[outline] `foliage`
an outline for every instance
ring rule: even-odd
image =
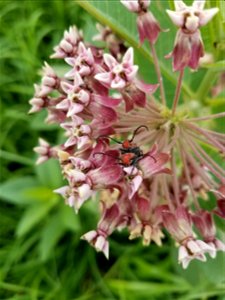
[[[120,5],[119,1],[49,1],[10,1],[0,1],[1,33],[0,45],[1,53],[1,148],[0,153],[1,161],[0,212],[1,216],[0,227],[0,299],[24,300],[29,299],[57,299],[61,300],[78,299],[170,299],[221,299],[225,296],[223,263],[225,258],[222,254],[202,265],[197,262],[192,263],[188,271],[181,270],[174,258],[176,254],[170,252],[170,247],[161,249],[154,245],[143,249],[139,242],[123,244],[127,239],[126,231],[111,237],[112,248],[109,262],[79,239],[82,234],[95,226],[97,218],[95,211],[96,202],[89,203],[83,208],[79,217],[52,191],[62,185],[62,181],[59,167],[54,160],[40,166],[35,166],[35,156],[32,149],[36,144],[39,136],[45,137],[52,141],[61,139],[61,133],[53,126],[43,126],[44,115],[32,116],[26,115],[29,108],[28,100],[33,94],[32,84],[38,80],[37,70],[41,69],[42,61],[48,59],[53,47],[60,39],[64,30],[74,23],[79,27],[83,28],[85,36],[89,39],[95,31],[94,25],[95,19],[110,27],[136,49],[136,60],[140,67],[143,76],[147,81],[154,82],[154,71],[146,68],[146,61],[152,61],[146,44],[142,49],[138,45],[134,16],[130,14]],[[204,32],[207,50],[215,52],[216,62],[201,70],[200,75],[195,73],[191,80],[187,71],[183,88],[183,101],[189,105],[194,101],[196,95],[200,96],[202,103],[197,103],[198,110],[219,112],[224,103],[222,94],[213,102],[206,96],[221,69],[224,45],[224,17],[221,13]],[[176,75],[171,72],[170,62],[163,59],[162,66],[168,97],[173,94]],[[164,44],[170,44],[171,48],[175,30],[171,30],[169,40],[161,38],[158,48],[162,60],[164,54]],[[156,1],[155,9],[162,15],[162,10],[171,6],[171,1]],[[163,28],[170,27],[169,19],[159,18]],[[219,121],[212,125],[224,130],[224,125]],[[215,5],[221,1],[208,1]],[[201,79],[201,83],[196,85],[196,81]],[[199,113],[193,110],[193,114]]]

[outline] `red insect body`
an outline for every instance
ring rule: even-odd
[[[120,164],[126,167],[133,166],[135,167],[137,165],[138,161],[144,157],[143,151],[134,143],[132,143],[134,138],[136,134],[139,130],[140,128],[144,128],[148,130],[148,128],[144,125],[142,125],[135,129],[133,136],[130,140],[126,140],[122,142],[116,140],[116,139],[106,136],[101,136],[109,138],[122,146],[123,147],[119,148],[120,154],[119,158],[116,159],[118,159]],[[105,153],[100,153],[103,154]]]
[[[128,166],[132,165],[133,159],[135,158],[135,154],[131,152],[129,153],[122,154],[120,158],[121,158],[121,161],[124,166]]]

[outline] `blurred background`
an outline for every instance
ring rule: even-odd
[[[63,200],[51,191],[63,185],[58,163],[51,160],[40,166],[35,165],[36,156],[33,151],[38,142],[38,137],[44,138],[53,143],[61,138],[62,132],[54,125],[48,126],[44,124],[45,112],[32,115],[27,114],[30,108],[28,101],[34,94],[33,84],[40,81],[40,71],[44,61],[53,64],[49,58],[53,48],[60,40],[65,29],[74,24],[84,30],[84,34],[89,40],[95,29],[95,20],[74,1],[33,1],[12,0],[8,1],[0,1],[0,17],[1,95],[1,120],[0,155],[1,160],[0,213],[0,299],[26,300],[53,299],[62,300],[109,299],[133,300],[152,299],[212,299],[225,299],[225,256],[219,252],[216,259],[208,259],[207,263],[191,262],[190,267],[184,271],[177,263],[177,250],[166,236],[163,247],[159,248],[154,244],[147,248],[143,247],[140,240],[129,241],[127,232],[114,233],[110,239],[110,259],[106,260],[102,253],[98,254],[84,241],[80,241],[80,236],[95,227],[98,219],[96,203],[90,201],[83,207],[77,216],[72,209],[65,205]],[[224,104],[220,95],[216,106],[214,101],[213,111],[220,111]],[[143,74],[149,75],[149,70],[144,70]],[[172,45],[173,39],[165,41]],[[224,124],[218,123],[221,129]],[[168,20],[163,25],[167,26]],[[225,227],[221,222],[220,227]]]

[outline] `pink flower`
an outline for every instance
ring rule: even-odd
[[[70,138],[65,142],[64,146],[67,148],[72,146],[76,144],[78,149],[81,149],[85,147],[89,147],[91,143],[90,134],[91,136],[91,128],[88,124],[84,124],[84,122],[81,118],[77,116],[73,116],[71,122],[62,123],[60,126],[66,130],[66,135]]]
[[[180,28],[177,33],[175,44],[174,48],[172,53],[166,57],[173,57],[173,67],[174,71],[182,70],[184,67],[188,66],[193,69],[197,69],[198,67],[200,58],[204,55],[204,48],[200,33],[199,28],[207,24],[213,17],[218,11],[218,8],[215,8],[204,10],[205,1],[194,0],[192,6],[188,6],[182,1],[174,1],[176,11],[166,10],[173,23]]]
[[[209,212],[205,211],[201,211],[197,213],[192,217],[195,225],[203,237],[204,238],[204,242],[214,249],[214,252],[210,252],[210,256],[213,258],[217,257],[216,256],[216,252],[220,250],[221,251],[225,251],[225,244],[219,240],[215,237],[216,231],[215,225],[212,216]]]
[[[123,89],[128,83],[133,81],[133,80],[136,75],[139,66],[133,65],[133,48],[129,48],[125,54],[122,60],[122,63],[118,63],[116,59],[112,56],[109,54],[104,54],[104,61],[107,66],[109,70],[108,72],[100,73],[95,75],[95,78],[108,88],[117,89]]]
[[[58,189],[54,190],[54,192],[59,194],[64,197],[66,204],[70,206],[70,207],[74,207],[74,208],[77,214],[80,208],[90,197],[94,195],[94,191],[92,190],[90,185],[86,183],[82,183],[80,186],[76,187],[65,186]]]
[[[50,144],[43,139],[41,138],[39,138],[39,146],[35,147],[34,146],[34,150],[38,155],[39,153],[39,157],[36,162],[37,165],[42,163],[46,161],[52,157],[56,157],[57,155],[57,148],[55,147],[51,147]]]
[[[109,259],[109,244],[106,238],[112,233],[118,224],[120,216],[120,212],[117,204],[113,204],[112,206],[108,208],[104,205],[103,206],[103,214],[101,219],[98,224],[98,227],[96,231],[93,230],[83,235],[81,238],[88,241],[92,246],[94,246],[97,251],[103,252],[107,259],[108,257]]]
[[[81,77],[84,76],[90,75],[93,70],[94,66],[94,58],[92,52],[90,48],[87,49],[83,43],[81,41],[78,46],[77,54],[78,54],[75,58],[73,57],[69,57],[65,58],[65,60],[69,65],[73,67],[73,69],[66,73],[65,76],[65,77],[73,79],[77,71]]]
[[[86,90],[81,88],[81,85],[84,83],[82,79],[79,74],[80,73],[75,73],[74,77],[74,81],[72,85],[68,82],[64,81],[60,84],[63,90],[67,95],[67,98],[62,101],[56,105],[56,108],[59,109],[66,110],[67,112],[67,117],[70,117],[80,112],[84,109],[84,107],[88,105],[90,101],[90,95]]]
[[[143,245],[147,246],[151,243],[152,239],[158,246],[162,245],[161,239],[165,236],[164,235],[161,230],[162,217],[161,212],[161,208],[158,207],[154,209],[152,209],[150,200],[136,195],[132,200],[134,207],[134,212],[137,216],[138,219],[137,222],[132,224],[131,227],[129,239],[134,239],[134,238],[142,236],[143,238]]]
[[[155,44],[156,41],[161,30],[158,22],[150,11],[148,11],[148,6],[150,5],[150,1],[140,0],[142,1],[136,1],[122,0],[124,1],[119,1],[130,11],[138,14],[137,19],[137,24],[139,35],[140,43],[142,44],[146,38],[150,43]]]
[[[202,261],[206,261],[206,259],[205,254],[208,253],[212,255],[213,255],[214,251],[214,249],[202,241],[200,240],[189,239],[191,240],[188,240],[179,247],[178,262],[181,263],[183,268],[186,269],[188,266],[191,260],[196,259]]]
[[[55,53],[51,55],[51,58],[60,58],[58,59],[69,57],[73,57],[77,52],[77,48],[79,43],[82,39],[82,33],[77,30],[76,26],[71,26],[68,31],[66,31],[65,30],[63,39],[60,41],[59,45],[54,48]]]

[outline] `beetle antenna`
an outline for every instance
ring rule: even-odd
[[[148,130],[148,127],[144,125],[140,125],[142,126],[137,127],[133,133],[133,135],[130,141],[129,139],[129,142],[132,142],[136,135],[139,130],[139,129],[144,128],[147,130]]]
[[[121,144],[123,143],[113,138],[106,135],[102,135],[98,137],[97,140],[100,138],[106,138],[110,139],[119,144]]]

